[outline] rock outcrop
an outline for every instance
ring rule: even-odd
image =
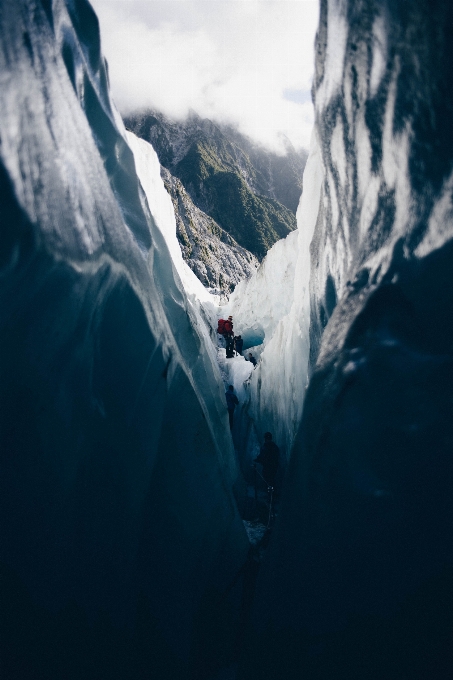
[[[248,279],[258,266],[258,260],[253,254],[237,244],[235,240],[210,217],[195,205],[186,191],[181,181],[175,177],[165,168],[161,165],[161,174],[166,188],[171,197],[175,213],[177,229],[177,236],[184,259],[203,285],[213,293],[225,299],[241,280]]]

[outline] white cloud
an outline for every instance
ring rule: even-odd
[[[313,44],[318,18],[318,0],[91,0],[100,19],[102,46],[108,61],[113,95],[122,114],[144,107],[154,107],[173,117],[183,118],[191,108],[204,117],[238,124],[242,131],[265,144],[276,147],[280,133],[286,134],[296,146],[308,146],[314,112],[308,94],[311,87],[314,55]]]

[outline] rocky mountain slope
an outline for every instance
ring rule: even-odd
[[[204,286],[221,295],[225,295],[232,291],[238,282],[250,276],[258,266],[258,261],[254,255],[240,245],[208,215],[196,207],[179,179],[175,177],[165,168],[161,166],[161,173],[165,187],[171,197],[175,213],[177,229],[177,236],[184,259]]]
[[[302,187],[302,174],[306,159],[306,152],[296,152],[288,141],[286,155],[280,156],[255,144],[232,127],[212,123],[193,114],[184,122],[169,121],[160,113],[148,111],[131,115],[125,119],[126,127],[153,145],[163,166],[174,176],[179,179],[195,205],[209,216],[241,246],[248,250],[261,260],[272,245],[296,228],[295,214]]]

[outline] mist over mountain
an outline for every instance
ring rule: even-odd
[[[296,151],[288,140],[286,154],[281,156],[258,145],[231,126],[217,124],[193,114],[184,122],[172,121],[157,111],[145,111],[124,118],[126,127],[140,137],[151,143],[157,153],[162,166],[179,179],[195,205],[210,217],[240,245],[261,260],[276,241],[285,237],[296,228],[295,214],[302,189],[302,176],[307,156],[306,151]]]

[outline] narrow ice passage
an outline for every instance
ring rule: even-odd
[[[274,245],[258,269],[250,279],[239,283],[227,304],[220,304],[220,299],[207,291],[183,260],[176,236],[176,223],[172,203],[160,176],[158,159],[151,145],[128,131],[127,138],[135,157],[137,172],[147,197],[150,210],[167,243],[175,269],[185,289],[204,343],[200,351],[206,351],[218,366],[217,376],[225,393],[231,384],[239,402],[234,414],[234,423],[231,433],[236,459],[244,481],[237,499],[253,554],[249,567],[261,559],[263,547],[280,505],[280,494],[293,440],[300,421],[304,393],[308,377],[310,307],[309,294],[310,261],[309,246],[319,216],[322,166],[317,138],[314,134],[304,176],[304,191],[297,214],[298,229]],[[269,487],[263,476],[262,467],[254,462],[262,447],[264,432],[272,432],[274,441],[280,449],[279,466],[275,487]],[[244,341],[242,356],[226,357],[225,340],[216,332],[218,320],[233,315],[234,335],[241,335]],[[256,360],[256,367],[249,359],[250,353]]]
[[[205,351],[217,362],[218,378],[225,393],[232,384],[239,403],[234,416],[234,424],[231,434],[238,463],[245,483],[238,499],[240,509],[251,545],[256,547],[262,543],[266,530],[270,526],[278,502],[274,492],[270,492],[259,465],[253,464],[263,442],[263,433],[273,428],[276,418],[273,414],[261,417],[253,403],[267,387],[262,388],[263,352],[269,344],[281,320],[290,313],[294,299],[294,287],[297,259],[298,231],[274,246],[255,275],[249,281],[241,283],[227,305],[220,305],[220,299],[208,292],[183,260],[176,234],[176,224],[172,202],[163,184],[157,155],[150,144],[127,131],[127,140],[133,152],[138,176],[147,197],[149,207],[157,226],[164,237],[171,255],[173,266],[179,276],[193,310],[194,318],[204,339],[204,347],[199,351]],[[234,315],[234,334],[241,334],[244,340],[243,357],[237,354],[232,358],[226,358],[225,341],[217,332],[217,320],[222,317],[227,318],[231,311]],[[285,445],[289,438],[284,439],[278,485],[281,484],[287,451]],[[258,361],[256,368],[247,358],[250,352]],[[279,435],[285,430],[285,422],[274,439],[280,447]],[[258,390],[252,387],[252,381],[261,386]],[[264,367],[273,362],[272,357]]]
[[[224,393],[231,384],[240,403],[235,412],[232,434],[235,454],[245,483],[239,498],[241,515],[246,519],[256,514],[258,504],[261,509],[260,519],[267,525],[266,508],[270,506],[266,486],[259,477],[261,470],[252,465],[262,446],[264,433],[270,431],[280,450],[280,467],[278,483],[280,487],[289,460],[292,444],[300,422],[304,394],[308,380],[310,307],[309,290],[310,268],[310,244],[316,224],[323,217],[320,199],[323,171],[318,141],[314,132],[303,180],[304,190],[297,213],[298,229],[274,245],[251,279],[239,283],[226,305],[220,305],[220,300],[207,291],[183,260],[176,236],[176,224],[172,202],[164,187],[160,174],[157,156],[151,146],[131,133],[127,133],[128,141],[134,153],[138,175],[146,194],[151,212],[167,243],[172,259],[194,313],[194,318],[204,340],[204,349],[218,366],[218,378]],[[224,346],[216,332],[218,318],[226,318],[232,314],[235,335],[241,334],[244,341],[243,355],[227,359]],[[256,369],[247,359],[251,352],[257,361]]]
[[[316,134],[312,139],[310,153],[304,173],[304,190],[297,213],[298,229],[274,245],[258,269],[250,279],[239,283],[226,305],[219,305],[220,299],[207,291],[183,260],[176,236],[176,223],[172,204],[160,176],[158,159],[151,145],[128,132],[128,141],[134,153],[138,175],[146,194],[151,212],[169,247],[174,267],[180,277],[205,341],[204,350],[217,362],[219,369],[218,377],[223,383],[224,391],[232,384],[239,401],[233,431],[235,449],[243,476],[250,482],[250,472],[266,431],[271,431],[281,451],[282,468],[285,468],[290,455],[292,443],[300,421],[304,394],[308,378],[310,304],[309,295],[310,260],[309,247],[315,226],[320,216],[320,197],[322,178],[322,164]],[[230,313],[233,317],[235,335],[241,334],[244,341],[243,355],[226,360],[226,352],[216,333],[217,322],[220,317],[227,318]],[[256,368],[247,360],[250,352],[258,362]]]

